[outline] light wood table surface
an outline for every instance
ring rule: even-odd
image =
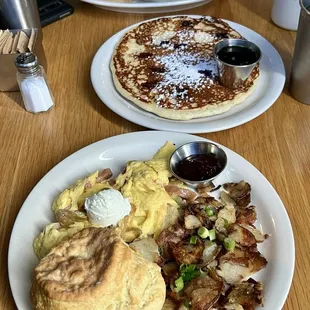
[[[146,129],[121,118],[110,110],[97,98],[90,81],[90,65],[96,51],[108,38],[128,25],[159,15],[146,15],[115,13],[102,10],[87,4],[81,4],[73,15],[43,29],[44,43],[48,64],[48,76],[57,106],[46,114],[34,115],[26,112],[21,106],[21,98],[19,93],[0,93],[0,171],[1,175],[0,192],[0,309],[7,310],[16,309],[8,283],[7,256],[10,234],[17,214],[27,196],[38,181],[54,166],[64,158],[83,147],[101,139],[128,132],[141,131]],[[296,262],[294,278],[288,298],[283,309],[288,310],[310,309],[310,243],[310,107],[291,99],[286,87],[281,96],[269,110],[249,123],[226,131],[199,135],[220,143],[235,151],[252,163],[265,175],[280,195],[288,212],[294,231],[296,247]],[[296,33],[277,28],[270,20],[271,0],[215,0],[209,4],[181,13],[210,15],[234,21],[250,28],[262,35],[274,45],[282,56],[287,71],[289,73]]]

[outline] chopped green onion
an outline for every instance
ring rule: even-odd
[[[196,265],[192,264],[187,265],[183,264],[180,267],[180,274],[182,277],[184,282],[190,281],[195,278],[200,276],[201,275],[199,270],[196,267]]]
[[[182,276],[180,277],[179,278],[175,280],[175,291],[177,292],[181,291],[184,287],[184,282]]]
[[[210,217],[214,215],[214,211],[212,207],[207,206],[205,209],[206,214]]]
[[[190,302],[187,300],[184,301],[184,306],[189,309],[190,307]]]
[[[190,239],[189,243],[192,244],[196,244],[197,243],[198,237],[196,236],[191,236]]]
[[[179,268],[180,272],[183,272],[186,268],[187,267],[186,264],[181,264]]]
[[[209,235],[209,230],[205,227],[201,227],[197,230],[199,231],[197,232],[199,237],[203,238],[201,239],[206,239]]]
[[[181,272],[186,271],[194,271],[196,268],[197,267],[193,264],[185,265],[187,264],[183,264],[180,266],[180,270]]]
[[[228,237],[226,238],[225,238],[223,242],[225,249],[229,251],[233,251],[235,247],[235,241],[232,239]]]
[[[226,230],[229,226],[229,223],[227,219],[223,218],[224,222],[224,227]]]
[[[211,229],[210,231],[209,229],[209,239],[212,241],[216,239],[216,233],[215,229]]]

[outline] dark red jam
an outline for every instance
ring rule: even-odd
[[[217,175],[223,170],[223,166],[213,153],[208,154],[204,154],[194,155],[187,157],[179,162],[176,167],[176,174],[182,178],[187,180],[194,181],[201,181],[209,179],[214,177]]]

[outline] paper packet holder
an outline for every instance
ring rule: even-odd
[[[18,91],[19,89],[16,78],[16,72],[17,70],[14,64],[14,62],[19,53],[13,54],[0,54],[0,91]],[[44,67],[45,71],[47,70],[46,65],[46,59],[42,43],[42,40],[38,36],[38,29],[33,27],[35,34],[33,46],[33,50],[32,50],[38,59],[40,64]],[[20,31],[25,32],[29,38],[32,29],[9,29],[14,35]]]

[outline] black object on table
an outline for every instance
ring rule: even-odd
[[[55,22],[70,15],[74,12],[74,8],[68,3],[62,0],[38,0],[38,5],[40,20],[41,26],[43,27]]]

